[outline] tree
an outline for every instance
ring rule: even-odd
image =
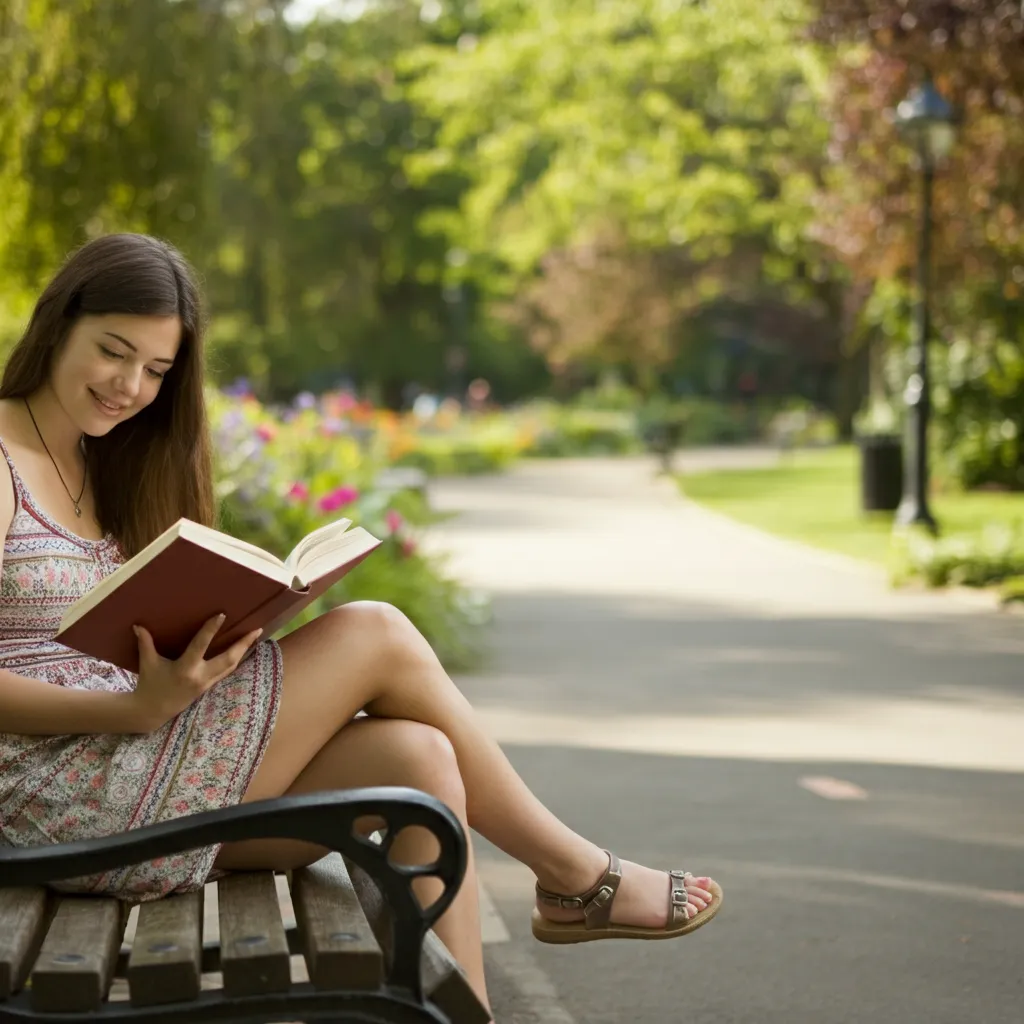
[[[493,292],[519,295],[519,305],[534,303],[533,333],[559,363],[567,358],[602,362],[617,355],[641,366],[672,357],[665,347],[671,313],[725,296],[749,305],[778,297],[810,311],[837,348],[833,263],[826,247],[808,235],[828,131],[820,109],[827,64],[802,34],[807,24],[807,7],[796,0],[768,5],[747,0],[672,5],[646,0],[624,5],[582,0],[553,0],[545,4],[508,4],[491,0],[454,49],[418,53],[412,96],[443,126],[434,150],[409,156],[410,177],[424,182],[439,174],[460,174],[471,182],[458,212],[432,218],[430,224],[472,255],[462,273],[478,275]],[[560,289],[573,287],[579,295],[575,316]],[[623,342],[644,335],[644,346]],[[622,241],[609,250],[608,234]]]

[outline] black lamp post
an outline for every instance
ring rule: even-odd
[[[910,359],[910,372],[904,396],[909,413],[908,445],[906,449],[903,496],[896,515],[898,525],[923,525],[933,534],[937,532],[937,524],[928,505],[928,424],[930,412],[930,392],[928,350],[930,331],[930,261],[933,181],[936,168],[951,149],[955,135],[953,110],[928,78],[914,90],[898,105],[895,120],[903,135],[915,149],[922,173],[921,213],[918,262],[918,285]]]

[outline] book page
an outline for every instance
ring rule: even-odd
[[[313,548],[307,550],[294,579],[301,589],[377,546],[380,542],[367,531],[360,527],[356,527],[329,541],[325,541]]]
[[[341,518],[311,532],[296,545],[283,564],[288,569],[296,575],[304,575],[305,568],[310,559],[317,557],[317,552],[333,547],[346,532],[351,525],[351,519]]]
[[[276,567],[282,567],[286,564],[278,557],[255,545],[230,535],[188,520],[182,520],[181,535],[213,550],[222,551],[228,548],[263,562],[267,562]],[[233,557],[226,552],[226,557]],[[249,559],[244,559],[246,565]]]

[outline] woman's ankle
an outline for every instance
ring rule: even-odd
[[[539,886],[548,892],[568,896],[580,895],[587,892],[596,885],[608,869],[609,861],[608,854],[589,842],[570,858],[534,865],[533,870]]]

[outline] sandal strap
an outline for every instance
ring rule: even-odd
[[[685,922],[688,918],[686,909],[689,898],[685,886],[686,880],[689,876],[688,872],[680,870],[673,870],[669,872],[670,881],[668,928]]]
[[[559,907],[563,909],[582,909],[585,917],[585,925],[587,929],[608,927],[610,920],[612,903],[622,878],[621,865],[618,857],[609,851],[604,851],[609,857],[609,866],[606,872],[592,888],[584,893],[576,896],[567,896],[547,891],[538,884],[536,888],[537,898],[545,905]]]

